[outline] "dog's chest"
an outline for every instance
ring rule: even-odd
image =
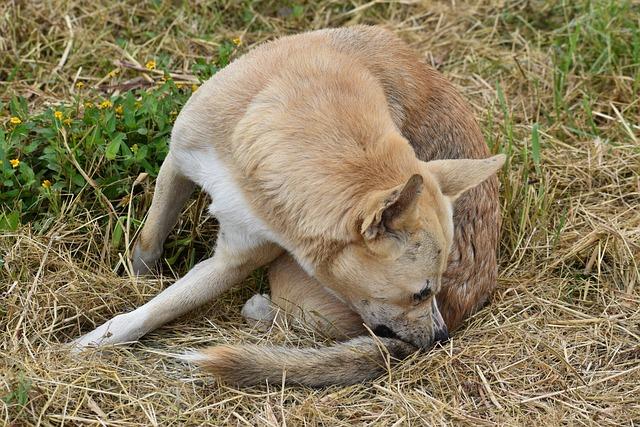
[[[218,221],[224,229],[227,236],[238,235],[237,238],[247,242],[241,246],[250,246],[263,241],[279,241],[271,230],[263,220],[256,215],[233,176],[228,167],[219,157],[214,149],[200,150],[186,150],[176,147],[173,151],[174,155],[179,158],[182,165],[189,165],[182,171],[186,176],[204,189],[212,197],[212,202],[209,207],[209,211]]]

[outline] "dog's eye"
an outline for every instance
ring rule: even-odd
[[[431,296],[432,290],[431,292],[430,281],[427,281],[426,285],[420,292],[416,293],[413,294],[413,301],[415,302],[419,302],[423,301],[427,299]]]

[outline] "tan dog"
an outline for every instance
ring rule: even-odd
[[[134,341],[167,322],[211,300],[261,266],[287,253],[293,258],[281,258],[273,274],[274,300],[307,304],[342,305],[331,324],[341,324],[347,336],[359,333],[360,319],[383,339],[392,355],[402,357],[418,348],[429,348],[436,340],[448,337],[445,322],[452,328],[484,301],[495,282],[498,220],[496,180],[461,195],[489,178],[503,165],[504,155],[473,161],[488,154],[470,111],[455,90],[438,73],[419,62],[414,53],[392,34],[374,26],[319,31],[283,38],[258,47],[213,76],[189,99],[173,128],[170,152],[161,168],[148,218],[135,248],[133,264],[137,272],[144,272],[159,259],[164,241],[196,183],[212,196],[211,212],[221,225],[214,254],[149,302],[130,313],[119,315],[74,342],[79,347]],[[379,374],[380,351],[374,337],[362,337],[324,350],[297,350],[254,346],[214,347],[190,358],[228,380],[245,384],[280,379],[284,368],[290,381],[314,385],[356,382]],[[304,286],[315,289],[317,296],[306,301]],[[444,322],[434,295],[439,294]],[[250,303],[244,314],[256,314]]]

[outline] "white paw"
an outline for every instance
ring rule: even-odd
[[[71,351],[75,353],[81,352],[88,347],[111,345],[136,341],[147,332],[143,329],[144,321],[140,315],[135,315],[130,313],[119,315],[108,321],[92,331],[78,338],[70,343]]]
[[[262,329],[270,327],[274,320],[277,311],[272,304],[269,295],[265,294],[256,294],[249,299],[244,305],[241,311],[241,313],[249,325]]]

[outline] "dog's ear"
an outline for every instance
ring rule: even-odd
[[[440,188],[443,194],[453,200],[457,198],[465,191],[478,185],[494,174],[501,168],[505,161],[506,157],[503,153],[486,159],[463,159],[441,160],[430,161],[425,163],[426,170],[434,177]]]
[[[396,232],[401,230],[403,221],[411,215],[416,209],[418,197],[422,191],[423,185],[423,177],[417,173],[410,177],[406,183],[389,190],[377,192],[371,196],[360,231],[363,236],[366,240],[372,240],[390,233]]]

